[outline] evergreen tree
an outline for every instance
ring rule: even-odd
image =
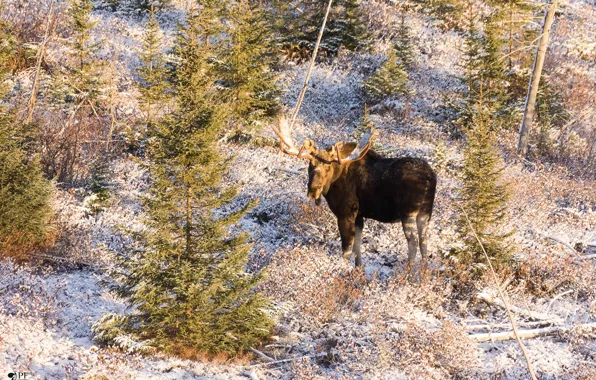
[[[261,278],[260,274],[247,274],[244,269],[249,251],[245,234],[231,235],[230,227],[240,219],[251,205],[224,215],[222,208],[234,200],[235,188],[222,188],[221,182],[226,168],[224,159],[218,154],[216,146],[226,119],[221,90],[217,84],[219,70],[216,55],[224,51],[222,34],[223,0],[201,1],[201,7],[191,12],[178,34],[175,49],[177,57],[176,84],[177,110],[159,121],[151,132],[150,159],[151,187],[145,205],[149,217],[147,221],[148,232],[139,236],[140,250],[122,262],[126,272],[117,277],[121,284],[118,290],[137,309],[134,314],[123,316],[108,315],[95,327],[99,337],[112,337],[119,331],[131,333],[148,344],[166,352],[180,354],[189,351],[232,355],[246,351],[269,334],[271,322],[263,311],[267,301],[253,290]]]
[[[163,109],[163,105],[169,98],[168,68],[166,66],[165,56],[162,50],[163,42],[163,38],[159,24],[156,19],[155,9],[151,9],[149,20],[146,25],[142,40],[143,44],[143,48],[140,54],[140,59],[141,63],[138,72],[141,80],[138,86],[141,94],[140,105],[145,115],[146,124],[149,126],[156,116],[158,109]]]
[[[462,62],[460,66],[464,74],[459,78],[464,90],[460,95],[461,99],[460,103],[455,105],[459,116],[455,123],[460,127],[474,124],[472,120],[474,116],[475,108],[479,101],[481,87],[483,90],[483,106],[488,109],[492,119],[490,125],[494,128],[503,124],[502,116],[504,112],[504,107],[507,102],[507,97],[504,66],[501,57],[501,43],[495,36],[497,26],[486,19],[482,20],[473,4],[469,4],[466,10],[466,27]],[[483,34],[479,29],[479,25],[484,21],[485,29]]]
[[[363,85],[369,101],[374,104],[378,103],[389,97],[401,97],[409,95],[410,91],[408,84],[408,75],[402,63],[398,59],[395,51],[391,50],[386,61],[381,66]]]
[[[479,96],[474,115],[466,130],[466,145],[464,151],[464,166],[461,173],[462,183],[458,200],[467,215],[461,213],[456,224],[457,231],[465,247],[459,254],[460,259],[466,263],[485,263],[484,254],[469,224],[468,219],[491,259],[494,266],[500,267],[510,259],[511,249],[508,239],[513,232],[504,232],[503,224],[507,215],[506,204],[509,194],[507,185],[502,182],[501,175],[503,168],[497,149],[495,132],[490,128],[491,119],[488,115],[489,109],[484,107],[482,87],[481,85]]]
[[[92,194],[92,198],[88,199],[88,204],[90,208],[91,214],[95,215],[104,210],[107,202],[110,198],[110,190],[111,186],[110,179],[110,168],[109,161],[106,157],[106,152],[101,152],[91,163],[89,169],[91,176],[90,190]]]
[[[440,25],[445,29],[449,29],[462,30],[462,28],[465,24],[465,17],[464,15],[466,7],[470,2],[465,0],[435,0],[431,1],[425,0],[412,0],[413,3],[417,3],[419,8],[428,14],[440,21]]]
[[[366,49],[372,41],[372,36],[366,24],[364,12],[360,5],[358,0],[338,0],[333,3],[319,50],[322,55],[335,56],[341,47],[351,51]],[[286,25],[282,32],[282,45],[289,55],[304,58],[308,57],[314,48],[328,4],[328,0],[302,0],[298,5],[301,12],[294,13],[290,9],[285,18]]]
[[[10,247],[24,244],[39,243],[44,240],[51,214],[50,200],[51,192],[50,183],[43,177],[38,159],[31,148],[33,141],[31,126],[24,126],[15,121],[14,117],[4,106],[0,106],[0,258],[5,253],[10,251]],[[14,56],[13,43],[14,39],[7,33],[8,27],[5,23],[0,23],[0,83],[4,83],[9,62]],[[6,91],[3,87],[0,91],[0,97],[5,98]]]
[[[395,40],[394,47],[396,54],[397,59],[398,59],[405,70],[409,71],[413,68],[414,64],[414,57],[411,40],[412,41],[410,28],[406,21],[406,15],[405,11],[402,11],[400,17],[400,23],[397,31],[397,35]]]
[[[273,70],[276,59],[272,31],[266,23],[267,19],[266,12],[256,7],[251,7],[247,0],[240,0],[233,5],[229,13],[229,18],[232,26],[229,32],[230,45],[225,57],[226,63],[223,72],[224,81],[228,91],[228,102],[230,103],[233,122],[236,126],[252,124],[266,118],[270,118],[276,115],[280,108],[279,98],[281,92],[276,82],[277,78]]]
[[[67,103],[79,103],[84,100],[95,101],[102,95],[103,86],[101,72],[101,65],[94,56],[100,47],[102,42],[93,42],[91,36],[91,31],[96,24],[96,22],[91,21],[91,14],[93,7],[91,0],[71,0],[70,6],[68,10],[68,22],[73,34],[71,38],[71,51],[70,53],[73,63],[68,69],[68,74],[66,78],[62,78],[62,82],[58,87],[58,91],[62,90],[65,94]]]

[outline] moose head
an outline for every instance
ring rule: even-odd
[[[372,140],[374,137],[374,132],[370,129],[365,133],[360,143],[351,142],[347,143],[343,142],[339,142],[324,149],[318,148],[312,140],[306,139],[298,150],[292,139],[288,120],[282,116],[279,122],[279,129],[272,127],[274,131],[280,138],[280,150],[287,154],[292,155],[309,160],[308,175],[308,187],[307,196],[315,200],[317,206],[321,205],[321,196],[327,195],[330,187],[340,176],[345,167],[351,163],[363,159],[366,154],[371,147]],[[362,147],[357,151],[355,148]]]
[[[356,266],[362,265],[360,248],[364,217],[387,223],[401,222],[408,244],[408,264],[413,265],[418,246],[424,261],[427,256],[427,226],[432,213],[436,188],[436,175],[425,160],[417,158],[384,158],[371,149],[371,143],[376,133],[369,129],[358,144],[339,142],[325,149],[318,148],[312,140],[305,140],[298,149],[292,140],[289,122],[282,117],[278,128],[272,127],[280,139],[280,151],[309,161],[308,174],[308,197],[313,198],[318,206],[321,202],[321,197],[325,197],[330,208],[337,218],[344,257],[349,258],[353,253]]]

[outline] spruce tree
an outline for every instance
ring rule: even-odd
[[[223,95],[217,83],[219,73],[217,55],[224,51],[225,40],[222,36],[223,1],[207,0],[200,3],[201,7],[192,11],[178,33],[175,49],[178,65],[176,69],[176,110],[157,122],[151,133],[149,150],[151,183],[149,194],[143,201],[148,215],[147,232],[139,235],[139,250],[123,261],[124,272],[117,277],[121,285],[117,290],[135,307],[136,313],[124,316],[107,315],[96,327],[97,335],[112,338],[116,332],[127,332],[149,345],[169,353],[180,354],[191,352],[213,354],[224,353],[230,355],[245,352],[269,334],[271,322],[263,311],[267,301],[253,290],[262,275],[246,273],[244,268],[248,258],[249,248],[245,234],[231,234],[230,229],[245,213],[251,205],[224,214],[223,208],[235,198],[235,189],[221,185],[227,165],[215,146],[225,124],[226,107],[221,105]]]
[[[68,74],[59,88],[66,91],[66,103],[80,103],[85,99],[92,102],[98,99],[102,94],[103,85],[101,71],[101,65],[94,55],[95,55],[101,46],[101,42],[92,42],[91,31],[97,23],[91,21],[91,14],[93,7],[91,0],[71,0],[70,6],[68,10],[68,22],[73,34],[70,43],[71,51],[72,65],[68,68]]]
[[[402,62],[398,59],[395,51],[391,49],[386,60],[381,66],[363,85],[366,93],[368,101],[372,104],[376,104],[383,101],[388,97],[403,97],[409,95],[410,91],[408,84],[408,75],[404,67]]]
[[[322,56],[336,56],[341,47],[351,51],[356,51],[368,48],[372,40],[372,35],[366,24],[365,14],[358,0],[339,0],[333,2],[332,7],[326,26],[319,50]],[[290,55],[302,58],[309,57],[314,48],[328,4],[328,0],[303,0],[296,6],[302,11],[294,13],[291,8],[285,16],[286,25],[282,32],[282,44],[284,48]]]
[[[163,43],[163,38],[159,24],[156,18],[156,12],[152,7],[150,14],[142,39],[143,48],[140,54],[140,59],[141,63],[138,72],[140,79],[138,86],[141,97],[139,101],[141,108],[145,114],[145,122],[148,128],[156,117],[160,110],[163,110],[164,103],[168,101],[169,97],[169,75],[166,63],[165,55],[162,49]]]
[[[459,252],[459,257],[463,263],[486,263],[483,252],[475,236],[474,231],[482,243],[494,266],[499,267],[509,261],[511,252],[511,246],[508,240],[512,233],[507,231],[503,224],[506,220],[509,191],[507,185],[502,182],[503,164],[498,152],[495,133],[490,126],[491,120],[488,114],[489,110],[485,105],[481,85],[479,96],[474,115],[470,123],[466,127],[466,145],[464,149],[464,165],[461,173],[462,185],[458,199],[459,204],[465,212],[460,214],[456,224],[457,231],[464,245],[464,249]],[[470,222],[474,230],[470,229]]]
[[[402,11],[400,17],[400,22],[394,44],[394,48],[396,53],[397,58],[400,62],[405,70],[409,71],[413,68],[414,64],[414,57],[412,45],[412,40],[410,28],[406,21],[406,15],[405,11]]]
[[[460,66],[462,70],[462,74],[459,78],[464,91],[459,94],[461,99],[455,106],[458,116],[455,124],[460,127],[474,124],[472,120],[474,116],[475,108],[479,101],[481,87],[483,90],[483,106],[488,109],[492,119],[490,124],[493,129],[503,124],[502,116],[507,96],[505,84],[505,72],[503,62],[501,58],[501,44],[495,35],[497,26],[489,21],[480,17],[479,12],[473,4],[468,4],[465,15],[467,25],[466,27],[462,62]],[[484,22],[485,26],[484,34],[478,27]]]
[[[51,214],[50,198],[51,194],[51,185],[43,176],[38,158],[31,148],[33,144],[32,125],[26,126],[15,121],[14,115],[7,110],[5,106],[0,106],[0,258],[13,247],[42,242],[46,235]],[[7,33],[8,27],[5,23],[0,23],[0,83],[4,83],[8,69],[9,62],[14,56],[14,39]],[[0,91],[0,98],[5,98],[6,90],[3,85]]]
[[[279,98],[281,91],[276,82],[277,78],[273,70],[276,59],[273,43],[274,37],[270,28],[266,23],[267,15],[265,11],[251,6],[247,0],[241,0],[232,5],[228,15],[231,26],[229,33],[229,42],[222,74],[228,95],[227,99],[231,107],[232,121],[237,127],[244,125],[250,125],[267,118],[275,117],[280,108]]]

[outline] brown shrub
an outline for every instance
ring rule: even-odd
[[[532,257],[516,266],[514,273],[517,281],[531,294],[542,297],[555,295],[565,290],[575,290],[580,298],[590,298],[596,296],[596,267],[588,261],[578,261],[576,257],[571,257],[545,256],[543,257]]]
[[[561,379],[568,380],[589,380],[596,379],[596,361],[590,363],[588,362],[579,364],[578,366],[567,371],[562,375]]]
[[[298,249],[277,257],[268,269],[268,277],[261,286],[268,296],[279,301],[290,301],[296,303],[296,309],[310,320],[319,325],[331,321],[343,310],[353,309],[361,298],[368,282],[361,270],[353,270],[347,262],[339,257],[335,258],[330,258],[318,251]]]
[[[51,231],[46,234],[41,241],[36,241],[24,238],[25,234],[19,231],[16,231],[0,241],[0,260],[10,258],[17,263],[22,264],[20,263],[30,262],[39,258],[39,255],[36,255],[37,252],[44,252],[54,246],[56,241],[57,235],[56,231]]]

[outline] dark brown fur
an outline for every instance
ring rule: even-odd
[[[332,149],[324,150],[313,148],[309,168],[308,196],[314,199],[319,205],[321,195],[325,197],[330,208],[337,218],[344,256],[354,254],[356,267],[362,264],[360,252],[361,235],[364,224],[364,217],[387,223],[401,222],[408,242],[408,263],[413,265],[418,245],[424,261],[427,257],[426,229],[432,213],[436,187],[436,175],[425,160],[417,158],[384,158],[371,149],[362,160],[343,163],[334,162]],[[340,144],[340,156],[347,157],[354,149],[356,144]]]

